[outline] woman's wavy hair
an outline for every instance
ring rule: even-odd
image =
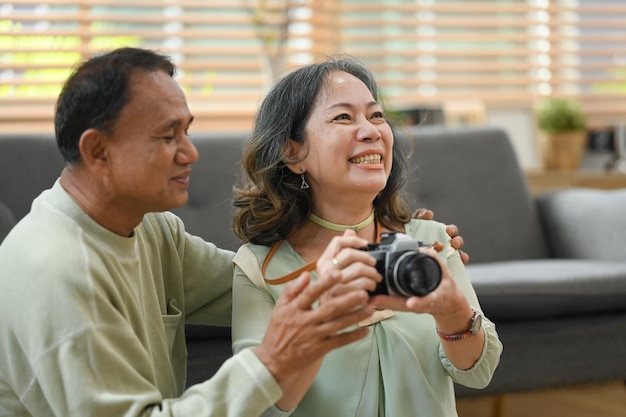
[[[302,189],[300,175],[293,173],[286,165],[300,162],[289,154],[289,139],[306,145],[305,128],[318,93],[332,72],[341,71],[351,74],[361,80],[367,87],[375,100],[380,101],[380,95],[374,76],[364,65],[354,58],[346,56],[333,56],[322,62],[302,67],[288,74],[278,81],[264,99],[257,113],[253,130],[242,149],[242,166],[246,179],[242,185],[235,188],[233,227],[235,233],[242,241],[265,245],[270,245],[289,236],[292,231],[306,222],[313,206],[310,189]],[[373,204],[378,223],[391,230],[401,230],[402,225],[411,219],[410,207],[400,194],[408,177],[408,146],[398,133],[396,128],[391,126],[394,134],[393,165],[386,187],[375,197]]]

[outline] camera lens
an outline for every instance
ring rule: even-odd
[[[394,290],[398,293],[405,296],[423,296],[433,291],[439,284],[441,280],[441,270],[437,260],[428,255],[411,251],[403,254],[396,260],[393,275]]]

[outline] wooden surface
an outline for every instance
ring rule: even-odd
[[[457,408],[459,417],[626,417],[626,384],[622,381],[614,381],[612,382],[529,392],[510,394],[499,397],[492,396],[475,398],[464,398],[457,400]]]
[[[626,188],[626,174],[612,172],[591,170],[579,170],[575,171],[527,171],[525,174],[529,188],[532,194],[536,195],[542,192],[565,188],[576,187],[607,189]]]

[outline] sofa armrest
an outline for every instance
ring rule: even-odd
[[[626,189],[608,190],[574,188],[545,193],[537,196],[536,200],[538,209],[549,245],[554,256],[558,258],[575,258],[622,261],[626,258],[626,217],[623,212],[626,205]]]

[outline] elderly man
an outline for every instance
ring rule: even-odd
[[[143,49],[124,48],[91,59],[81,64],[67,81],[56,105],[55,124],[58,146],[67,164],[58,180],[34,201],[31,212],[12,230],[0,248],[0,416],[259,416],[282,395],[281,383],[311,361],[319,359],[331,350],[363,337],[368,330],[341,331],[371,314],[365,291],[336,291],[316,308],[311,306],[339,280],[337,274],[311,282],[306,275],[292,285],[280,300],[266,340],[258,348],[235,355],[209,380],[184,390],[186,359],[184,324],[190,322],[217,325],[231,325],[232,254],[185,232],[182,221],[167,210],[186,204],[192,164],[198,159],[198,153],[186,134],[193,120],[183,93],[173,77],[175,67],[166,57]]]

